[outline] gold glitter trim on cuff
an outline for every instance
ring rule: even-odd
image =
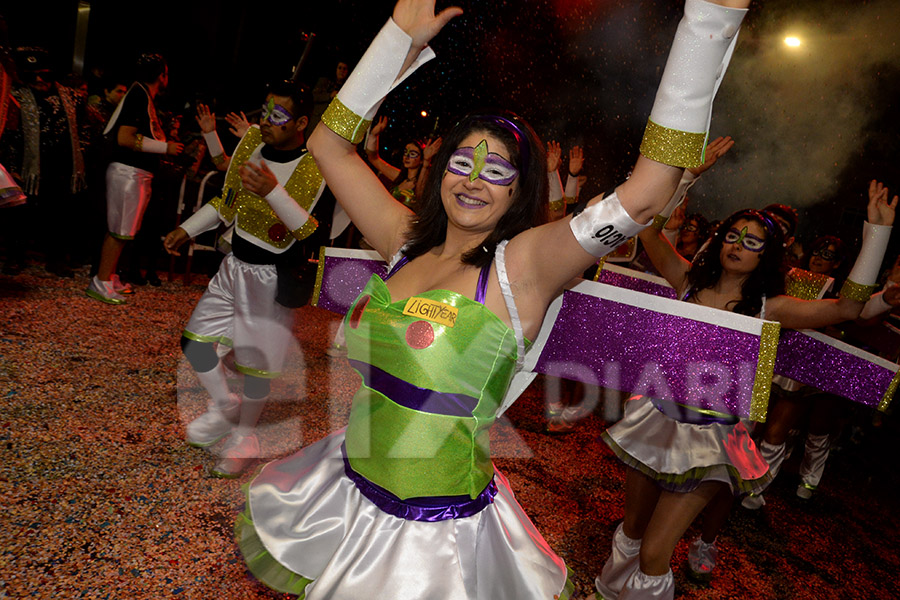
[[[860,302],[867,302],[877,287],[876,285],[865,285],[854,282],[847,278],[842,287],[840,293],[840,297]]]
[[[788,273],[785,293],[790,296],[806,300],[814,300],[818,298],[823,287],[827,284],[829,277],[823,274],[813,273],[809,271],[798,268],[793,268]]]
[[[891,402],[898,389],[900,386],[900,370],[898,370],[888,387],[884,395],[877,408],[880,412],[887,412]]]
[[[137,135],[136,133],[133,147],[136,152],[143,152],[143,140],[144,136],[138,133]]]
[[[678,167],[689,168],[701,165],[704,160],[705,145],[707,134],[686,132],[668,128],[648,120],[648,122],[640,148],[640,153],[646,157],[665,164]]]
[[[669,219],[663,215],[659,214],[654,217],[653,223],[651,225],[652,228],[658,231],[663,231]]]
[[[303,240],[314,232],[318,225],[318,221],[314,218],[311,215],[304,224],[290,233],[298,240]]]
[[[560,200],[552,201],[549,204],[549,209],[553,212],[557,212],[565,208],[565,203],[564,198]]]
[[[215,156],[211,156],[211,159],[213,163],[217,166],[221,165],[225,163],[225,156],[224,154],[220,154]]]
[[[321,245],[319,256],[316,277],[311,302],[312,306],[318,306],[319,299],[322,285],[325,262],[326,247]]]
[[[592,281],[598,282],[600,277],[601,272],[604,268],[607,256],[603,256],[597,263],[597,268]]]
[[[749,417],[752,421],[765,422],[768,408],[768,404],[774,372],[774,367],[778,343],[780,335],[780,324],[776,322],[764,322],[762,328],[758,363],[752,393]]]
[[[356,114],[342,103],[336,96],[326,109],[322,116],[321,120],[327,127],[340,136],[353,144],[359,144],[364,138],[367,130],[371,122]]]
[[[564,196],[563,198],[563,202],[568,205],[574,204],[577,202],[577,198],[573,196],[574,197],[570,197]]]

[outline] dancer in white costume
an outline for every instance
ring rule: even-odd
[[[626,403],[625,417],[603,434],[605,441],[628,467],[625,488],[625,518],[613,536],[612,553],[595,583],[600,597],[607,599],[662,599],[674,597],[674,583],[669,564],[675,546],[698,514],[706,507],[704,532],[717,530],[727,516],[734,496],[762,491],[772,478],[768,465],[752,440],[744,424],[736,417],[636,396]],[[839,299],[805,301],[782,294],[784,277],[780,269],[784,248],[782,230],[768,213],[752,210],[740,211],[722,222],[706,247],[690,262],[679,256],[671,244],[657,231],[649,229],[639,234],[652,261],[684,301],[777,321],[788,328],[816,328],[858,317],[871,292],[892,228],[897,200],[889,204],[884,196],[870,198],[864,233],[864,245]],[[694,540],[689,551],[690,568],[701,575],[714,569],[717,552],[715,538]]]
[[[467,115],[444,137],[417,214],[394,200],[355,151],[384,96],[434,54],[427,44],[460,9],[452,7],[435,16],[433,0],[401,0],[311,137],[308,145],[336,198],[374,249],[393,265],[388,281],[373,277],[344,319],[349,359],[364,380],[354,398],[348,427],[292,456],[265,466],[249,487],[247,510],[237,525],[238,538],[252,573],[270,586],[310,598],[548,599],[570,597],[571,589],[563,561],[552,552],[517,503],[508,484],[491,464],[488,429],[508,404],[503,400],[529,339],[535,339],[548,306],[562,286],[652,221],[674,192],[684,167],[701,164],[706,133],[686,137],[683,131],[706,131],[713,94],[728,45],[689,52],[704,59],[668,76],[661,115],[649,127],[631,178],[606,197],[596,197],[562,220],[547,223],[547,163],[543,146],[526,123],[511,113]],[[685,96],[706,98],[694,112],[686,108]]]
[[[228,167],[223,192],[167,236],[163,245],[171,253],[188,240],[223,223],[235,226],[231,250],[195,308],[183,332],[182,345],[185,354],[210,397],[207,411],[188,425],[186,434],[189,444],[207,448],[225,436],[231,435],[211,473],[222,478],[239,476],[260,454],[255,428],[270,391],[270,381],[280,373],[292,336],[293,310],[309,300],[291,275],[308,263],[308,258],[324,241],[335,203],[323,192],[325,184],[312,157],[306,152],[304,134],[313,104],[310,90],[289,80],[271,85],[267,94],[260,126],[248,128],[232,157],[226,157],[214,128],[215,118],[205,106],[198,109],[198,118],[214,162]],[[241,399],[230,394],[223,366],[213,346],[217,342],[234,348],[236,367],[245,376]]]

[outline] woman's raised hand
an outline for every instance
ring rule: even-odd
[[[387,116],[382,116],[371,126],[370,131],[370,136],[377,136],[381,133],[387,128],[388,120]]]
[[[435,0],[399,0],[395,6],[393,14],[393,20],[400,28],[413,38],[412,48],[424,48],[432,38],[436,36],[445,25],[453,18],[462,14],[462,9],[458,7],[450,7],[445,9],[438,14],[434,14]]]
[[[869,200],[867,208],[868,222],[874,225],[884,225],[889,226],[893,224],[896,210],[898,203],[898,197],[896,194],[891,202],[888,202],[889,194],[889,190],[880,182],[873,180],[870,183],[868,192]]]
[[[233,112],[226,115],[226,120],[229,125],[229,131],[234,135],[240,138],[242,138],[250,128],[250,124],[245,114],[241,112],[238,114]]]
[[[561,145],[557,142],[552,140],[547,142],[547,147],[546,151],[547,155],[547,164],[548,172],[552,173],[558,170],[561,156]]]
[[[569,173],[573,176],[578,176],[582,170],[584,162],[583,149],[579,146],[574,146],[570,149],[569,158],[569,167],[568,165]]]
[[[211,112],[208,106],[202,103],[198,103],[197,110],[196,120],[200,128],[203,133],[210,133],[215,131],[216,127],[216,123],[215,114]]]
[[[434,140],[429,142],[425,147],[423,153],[423,157],[426,162],[430,162],[434,157],[437,153],[441,146],[443,138],[439,137]]]

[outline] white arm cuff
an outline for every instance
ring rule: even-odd
[[[581,212],[575,215],[570,221],[569,225],[576,239],[585,251],[594,256],[599,258],[606,255],[628,239],[634,236],[648,225],[636,223],[625,210],[615,192],[598,202],[589,205]]]
[[[280,220],[287,226],[288,230],[295,231],[304,225],[308,220],[310,216],[308,212],[295,201],[281,185],[277,185],[265,198]]]
[[[570,174],[568,174],[565,186],[564,197],[569,198],[576,198],[578,195],[578,180],[577,176],[573,176]]]
[[[667,219],[669,218],[677,207],[683,203],[689,189],[693,186],[697,179],[697,176],[693,175],[689,170],[685,169],[677,187],[673,195],[664,208],[659,214]]]
[[[218,212],[214,207],[207,203],[205,204],[188,219],[178,226],[186,231],[190,238],[194,238],[203,233],[216,228],[221,221],[219,217]]]
[[[884,290],[883,290],[871,296],[864,306],[859,316],[859,319],[868,319],[889,311],[894,308],[883,299]]]
[[[167,142],[158,140],[151,137],[144,136],[141,145],[141,151],[147,153],[166,154],[168,147]]]
[[[210,154],[210,158],[215,156],[224,155],[224,150],[216,131],[210,132],[203,132],[202,136],[206,144]]]
[[[867,286],[875,284],[879,275],[880,268],[892,230],[892,226],[876,225],[865,222],[863,228],[862,245],[858,256],[847,278],[854,283]]]
[[[430,46],[422,50],[416,60],[404,74],[400,72],[411,46],[412,38],[395,23],[393,19],[389,19],[370,45],[368,49],[338,93],[337,98],[354,113],[369,121],[373,119],[383,99],[392,90],[423,64],[436,56]]]
[[[549,185],[548,189],[549,193],[549,203],[557,202],[563,199],[563,190],[560,176],[558,171],[554,171],[552,172],[548,172],[548,181]]]

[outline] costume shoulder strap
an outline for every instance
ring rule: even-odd
[[[516,340],[517,350],[517,368],[521,368],[524,360],[525,350],[525,343],[523,330],[511,289],[505,264],[505,249],[508,241],[504,240],[497,245],[495,252],[494,264],[495,264],[502,294],[508,310]]]

